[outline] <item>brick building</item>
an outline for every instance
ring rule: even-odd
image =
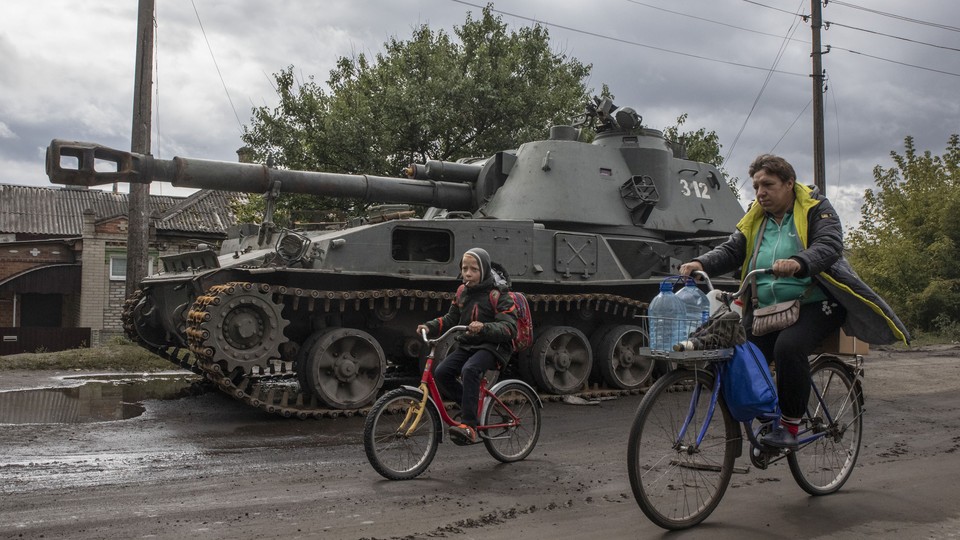
[[[74,347],[80,344],[95,345],[122,333],[120,315],[123,307],[125,286],[128,194],[89,189],[52,188],[0,184],[0,331],[4,339],[0,343],[0,354]],[[157,270],[159,256],[193,250],[199,244],[218,245],[226,236],[226,230],[236,224],[228,205],[229,195],[220,191],[201,190],[188,197],[151,195],[148,204],[150,273]]]

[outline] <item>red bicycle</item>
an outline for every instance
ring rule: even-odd
[[[391,480],[412,479],[424,472],[433,460],[443,436],[443,424],[454,426],[459,424],[447,413],[433,377],[432,369],[437,343],[452,333],[466,330],[467,326],[459,325],[451,328],[436,339],[427,339],[425,331],[420,335],[430,348],[419,387],[403,386],[387,393],[376,401],[366,419],[364,430],[364,448],[369,462],[378,473]],[[531,453],[540,435],[542,402],[536,392],[525,382],[513,379],[503,380],[492,385],[485,377],[481,379],[477,433],[488,451],[495,459],[506,463],[522,460]]]

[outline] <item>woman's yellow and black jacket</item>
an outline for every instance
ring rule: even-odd
[[[802,248],[793,258],[801,264],[801,270],[797,277],[813,277],[821,287],[847,309],[847,316],[843,327],[846,334],[872,344],[886,344],[898,341],[909,342],[909,333],[903,324],[885,301],[862,281],[843,256],[842,225],[831,203],[814,189],[795,182],[794,223]],[[741,279],[748,271],[748,264],[768,216],[758,204],[752,204],[727,241],[705,254],[696,258],[708,274],[720,274],[741,268]],[[749,323],[752,314],[745,313],[745,323]]]

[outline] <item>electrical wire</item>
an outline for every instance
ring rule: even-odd
[[[847,49],[840,47],[829,45],[827,47],[863,56],[904,66],[943,74],[947,75],[960,77],[960,74],[942,70],[911,64]],[[751,0],[742,0],[745,2],[769,9],[802,17],[805,19],[810,15],[802,15],[798,13],[791,13],[783,9],[777,8]],[[923,23],[923,21],[911,20],[909,22],[914,22]],[[846,4],[833,0],[834,2],[842,5]],[[859,8],[868,11],[873,11],[865,8]],[[947,29],[953,29],[953,27],[947,27]],[[857,6],[849,5],[852,8]],[[884,14],[891,16],[891,14]],[[900,18],[898,16],[893,17]]]
[[[155,118],[152,123],[156,134],[154,143],[156,150],[154,155],[158,158],[162,158],[160,146],[161,141],[160,130],[160,103],[159,80],[159,27],[157,21],[156,12],[153,16],[154,34],[153,54],[154,64],[154,78],[155,82],[154,86],[153,111]],[[157,194],[162,196],[163,192],[163,182],[156,182]]]
[[[841,167],[842,163],[840,129],[839,118],[838,102],[836,98],[836,95],[832,88],[828,85],[829,92],[833,99],[832,98],[835,114],[834,119],[837,132],[837,175],[836,186],[838,191],[840,187],[842,179],[842,172]]]
[[[763,71],[769,71],[769,68],[755,66],[688,53],[614,37],[594,32],[554,23],[493,8],[492,4],[487,6],[476,4],[462,0],[450,0],[453,2],[480,9],[488,8],[492,12],[539,24],[616,42],[650,49],[686,57]],[[777,70],[776,73],[803,77],[807,77],[807,74]]]
[[[628,2],[661,11],[685,17],[710,23],[756,34],[779,38],[784,37],[780,35],[738,26],[711,19],[671,10],[641,2],[637,0],[627,0]],[[810,44],[810,41],[791,37],[791,41],[797,41],[801,43]]]
[[[810,106],[813,100],[811,98],[804,107],[794,120],[788,127],[777,141],[770,150],[769,153],[773,153],[782,141],[793,127],[799,120]]]
[[[154,86],[154,92],[155,94],[153,104],[154,119],[153,124],[154,130],[156,134],[155,143],[156,151],[155,156],[161,159],[162,155],[160,149],[160,103],[159,80],[159,32],[156,15],[154,14],[153,20],[154,28],[154,79],[156,82]]]
[[[917,24],[934,27],[951,31],[960,32],[960,28],[951,26],[907,17],[860,6],[837,0],[830,0],[833,4],[869,12],[879,15]]]
[[[775,68],[779,63],[786,49],[786,45],[789,43],[791,35],[796,32],[799,27],[798,23],[800,19],[795,19],[784,36],[774,61],[770,68],[764,81],[746,117],[723,160],[723,164],[728,161],[737,145],[740,138],[748,123],[773,75]],[[799,11],[803,4],[801,3],[797,10]]]
[[[956,77],[960,77],[960,73],[955,73],[937,69],[925,67],[876,56],[836,46],[828,45],[829,50],[838,50],[871,58],[882,61],[904,66],[942,74]]]
[[[949,47],[920,41],[871,30],[835,22],[836,21],[828,21],[824,20],[823,23],[827,28],[832,25],[881,36],[905,41],[937,48],[960,52],[960,48]]]
[[[198,23],[216,69],[218,75],[220,79],[229,103],[237,121],[240,134],[243,135],[243,126],[232,100],[219,67],[211,45],[207,37],[198,11],[194,0],[190,0],[197,18]]]

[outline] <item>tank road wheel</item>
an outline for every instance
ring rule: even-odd
[[[326,333],[333,329],[328,328],[317,331],[309,335],[303,342],[297,352],[295,359],[295,368],[298,382],[302,391],[309,394],[310,392],[310,386],[307,377],[308,368],[307,367],[307,360],[309,352],[319,339]]]
[[[322,335],[307,353],[305,362],[307,385],[310,391],[330,407],[342,409],[354,409],[365,405],[375,398],[384,381],[384,373],[386,365],[385,356],[379,343],[369,334],[359,329],[347,328],[336,328]]]
[[[218,301],[207,306],[206,311],[210,316],[199,322],[199,328],[204,337],[204,347],[209,351],[212,347],[213,355],[210,359],[214,362],[227,364],[226,373],[232,373],[238,366],[246,373],[250,373],[254,367],[265,367],[270,359],[280,357],[279,347],[288,340],[282,332],[289,323],[281,314],[284,305],[275,301],[269,290],[261,290],[251,283],[239,283],[229,287],[220,287],[216,295]]]
[[[151,295],[142,290],[138,289],[125,301],[121,316],[123,327],[127,336],[136,342],[138,341],[154,349],[162,347],[166,344],[166,333],[159,318],[160,317]]]
[[[632,325],[620,325],[609,331],[601,341],[593,362],[598,364],[603,379],[606,384],[617,389],[638,389],[650,379],[654,365],[654,359],[639,355],[639,348],[646,346],[648,342],[647,334],[638,326]]]
[[[573,393],[581,389],[586,383],[592,368],[592,354],[589,342],[585,335],[576,328],[567,326],[555,326],[547,329],[536,339],[531,351],[530,359],[533,377],[539,387],[546,392],[560,395]]]
[[[591,349],[594,359],[589,379],[591,383],[601,383],[603,379],[600,369],[599,352],[601,344],[608,333],[619,325],[615,324],[603,324],[592,332],[589,337]]]

